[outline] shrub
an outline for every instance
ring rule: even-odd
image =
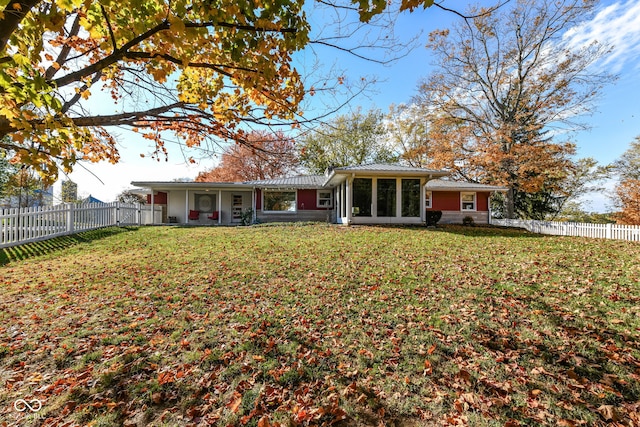
[[[462,224],[465,226],[474,226],[475,224],[474,219],[470,216],[465,216],[463,219]]]
[[[436,210],[434,211],[426,211],[426,225],[429,226],[435,226],[442,216],[442,211]]]

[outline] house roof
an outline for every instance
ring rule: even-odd
[[[322,188],[327,177],[320,175],[301,175],[299,176],[270,179],[244,182],[257,187],[270,187],[285,188],[289,187],[302,188]]]
[[[396,173],[423,174],[427,173],[432,174],[437,174],[443,176],[448,174],[448,172],[440,170],[421,168],[407,166],[395,164],[376,163],[366,164],[343,167],[334,168],[333,172],[374,172],[384,172],[398,174]]]
[[[327,171],[327,176],[324,185],[336,185],[345,180],[347,176],[352,174],[365,175],[388,176],[409,176],[432,177],[440,177],[448,175],[448,171],[413,167],[394,164],[387,164],[374,163],[336,168]]]
[[[426,187],[427,191],[508,191],[507,187],[487,185],[483,184],[464,182],[460,182],[438,179],[434,179],[427,182]]]
[[[131,181],[132,186],[157,190],[186,189],[192,190],[193,189],[227,189],[250,190],[254,187],[251,185],[239,182],[196,182],[190,181],[186,182],[176,181],[167,182],[159,181]]]

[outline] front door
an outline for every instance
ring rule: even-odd
[[[243,196],[240,194],[234,194],[232,197],[232,222],[239,222],[241,221],[243,205]]]

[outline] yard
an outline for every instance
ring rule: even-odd
[[[2,251],[0,271],[0,426],[138,426],[237,425],[242,426],[353,425],[439,426],[446,425],[500,426],[537,425],[640,425],[640,247],[638,243],[540,236],[512,230],[452,227],[441,229],[294,225],[265,227],[205,228],[162,227],[106,229]]]

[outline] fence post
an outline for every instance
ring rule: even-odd
[[[74,231],[74,205],[71,203],[67,203],[66,206],[67,211],[66,220],[66,232],[69,233],[73,233]]]
[[[142,225],[142,205],[141,203],[137,203],[137,225],[140,226]]]
[[[115,207],[116,211],[115,216],[116,222],[116,226],[119,227],[120,227],[120,202],[114,202],[116,203]]]
[[[612,239],[612,224],[606,224],[606,228],[605,237],[607,239]]]

